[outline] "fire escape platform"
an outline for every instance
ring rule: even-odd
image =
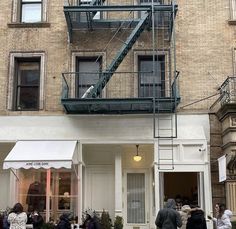
[[[101,19],[93,19],[92,17],[98,12],[148,12],[152,12],[152,5],[77,5],[73,6],[64,6],[64,12],[66,20],[70,43],[72,40],[73,32],[81,28],[99,29],[102,28],[118,28],[121,24],[124,26],[129,23],[130,28],[134,28],[138,23],[139,19],[133,19],[131,24],[130,21],[132,20],[120,19],[112,20],[100,18]],[[156,11],[162,12],[170,12],[174,11],[175,15],[176,15],[178,9],[178,5],[173,5],[154,5],[153,9],[155,13]],[[88,19],[86,22],[80,21],[80,13],[85,13]],[[170,24],[169,27],[172,28],[173,20],[170,16],[169,21]]]
[[[180,98],[175,99],[170,97],[160,98],[155,98],[150,97],[150,98],[122,98],[113,99],[115,98],[110,99],[106,98],[91,98],[81,99],[73,98],[62,99],[61,101],[67,114],[146,114],[153,113],[155,108],[155,112],[162,113],[171,113],[175,112],[175,110],[180,101]]]

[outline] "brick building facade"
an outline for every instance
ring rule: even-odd
[[[64,209],[56,206],[61,199],[70,196],[70,210],[80,218],[84,209],[91,208],[99,212],[103,209],[109,210],[111,216],[120,215],[125,219],[125,229],[137,226],[144,228],[154,228],[155,213],[163,205],[165,197],[175,197],[179,194],[185,195],[189,199],[193,198],[196,187],[198,204],[209,214],[213,213],[213,205],[218,202],[224,202],[236,215],[235,182],[235,166],[228,172],[227,182],[219,183],[217,158],[227,153],[227,166],[235,154],[236,136],[234,120],[236,112],[235,79],[231,82],[232,88],[230,102],[222,103],[225,94],[222,85],[228,76],[234,76],[235,66],[235,1],[207,0],[193,1],[154,1],[155,8],[151,6],[152,1],[134,0],[78,1],[83,5],[78,5],[76,1],[50,0],[2,0],[0,4],[0,90],[0,150],[1,163],[20,141],[78,141],[78,160],[75,177],[71,175],[71,183],[65,188],[55,181],[59,179],[66,180],[68,175],[66,170],[52,172],[51,177],[55,178],[54,187],[49,181],[49,173],[43,175],[36,169],[32,174],[44,181],[47,188],[44,196],[49,196],[50,190],[56,193],[52,210],[47,199],[45,204],[45,218],[53,216],[46,212],[49,207],[55,214],[55,219]],[[10,171],[0,169],[1,178],[9,182],[9,186],[0,191],[2,198],[0,202],[3,208],[13,205],[16,200],[20,200],[27,208],[24,197],[28,192],[23,188],[32,182],[27,171],[17,168],[17,179]],[[110,64],[128,41],[130,45],[112,75],[99,92],[94,106],[93,97],[83,101],[82,95],[99,80],[98,71],[109,69]],[[131,179],[135,179],[148,187],[144,194],[145,204],[140,200],[136,202],[127,194],[133,189]],[[148,12],[149,22],[135,41],[125,39],[133,34],[140,20],[146,20],[144,11]],[[143,158],[140,165],[130,161],[137,144]],[[151,84],[139,75],[143,71],[145,76],[154,71],[160,72],[156,82],[153,76]],[[93,7],[111,6],[111,8],[84,12],[82,7],[96,2]],[[157,137],[162,125],[171,131],[171,136]],[[168,158],[160,158],[164,146],[172,156]],[[99,200],[98,196],[103,194],[106,186],[112,191]],[[158,109],[153,112],[153,102],[149,97],[157,97],[156,105]],[[165,112],[159,97],[168,105]],[[177,80],[178,95],[173,92]],[[92,78],[85,83],[81,82],[88,76]],[[160,92],[153,96],[155,86]],[[151,10],[155,11],[153,18],[149,17]],[[77,186],[72,188],[73,178]],[[177,186],[185,186],[186,192]],[[143,209],[141,213],[131,209]],[[181,183],[181,178],[186,179],[186,183]],[[134,217],[139,214],[140,222]],[[138,9],[139,4],[146,8]],[[171,186],[177,187],[171,192]],[[180,72],[176,80],[176,72]],[[167,124],[167,118],[172,124]],[[178,136],[172,136],[175,131]],[[97,193],[92,192],[97,187]],[[150,63],[157,63],[156,67]],[[173,104],[172,95],[175,100]]]

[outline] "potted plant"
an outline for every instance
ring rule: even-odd
[[[115,218],[114,225],[114,229],[123,229],[123,218],[120,216],[116,216]]]
[[[101,215],[100,221],[101,227],[103,229],[111,229],[112,225],[111,219],[110,218],[109,213],[104,210],[103,211]]]

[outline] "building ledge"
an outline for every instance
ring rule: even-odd
[[[233,114],[235,114],[236,112],[236,103],[230,103],[222,105],[222,107],[218,110],[216,114],[217,114],[218,117],[221,122],[230,115]]]
[[[30,23],[25,23],[18,22],[14,23],[9,23],[7,24],[9,28],[46,28],[50,27],[51,24],[46,22]]]
[[[230,20],[228,20],[228,24],[231,25],[236,25],[236,20],[234,19],[235,20],[232,19]]]

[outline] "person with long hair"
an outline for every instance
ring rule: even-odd
[[[225,204],[218,204],[219,208],[219,210],[216,214],[216,218],[207,217],[210,219],[212,219],[215,224],[216,228],[217,229],[231,229],[232,227],[232,225],[230,219],[232,216],[232,212],[230,210],[226,209],[226,208]]]
[[[10,224],[10,229],[26,229],[27,215],[23,210],[23,205],[22,207],[21,203],[16,203],[10,212],[8,216],[8,221]]]

